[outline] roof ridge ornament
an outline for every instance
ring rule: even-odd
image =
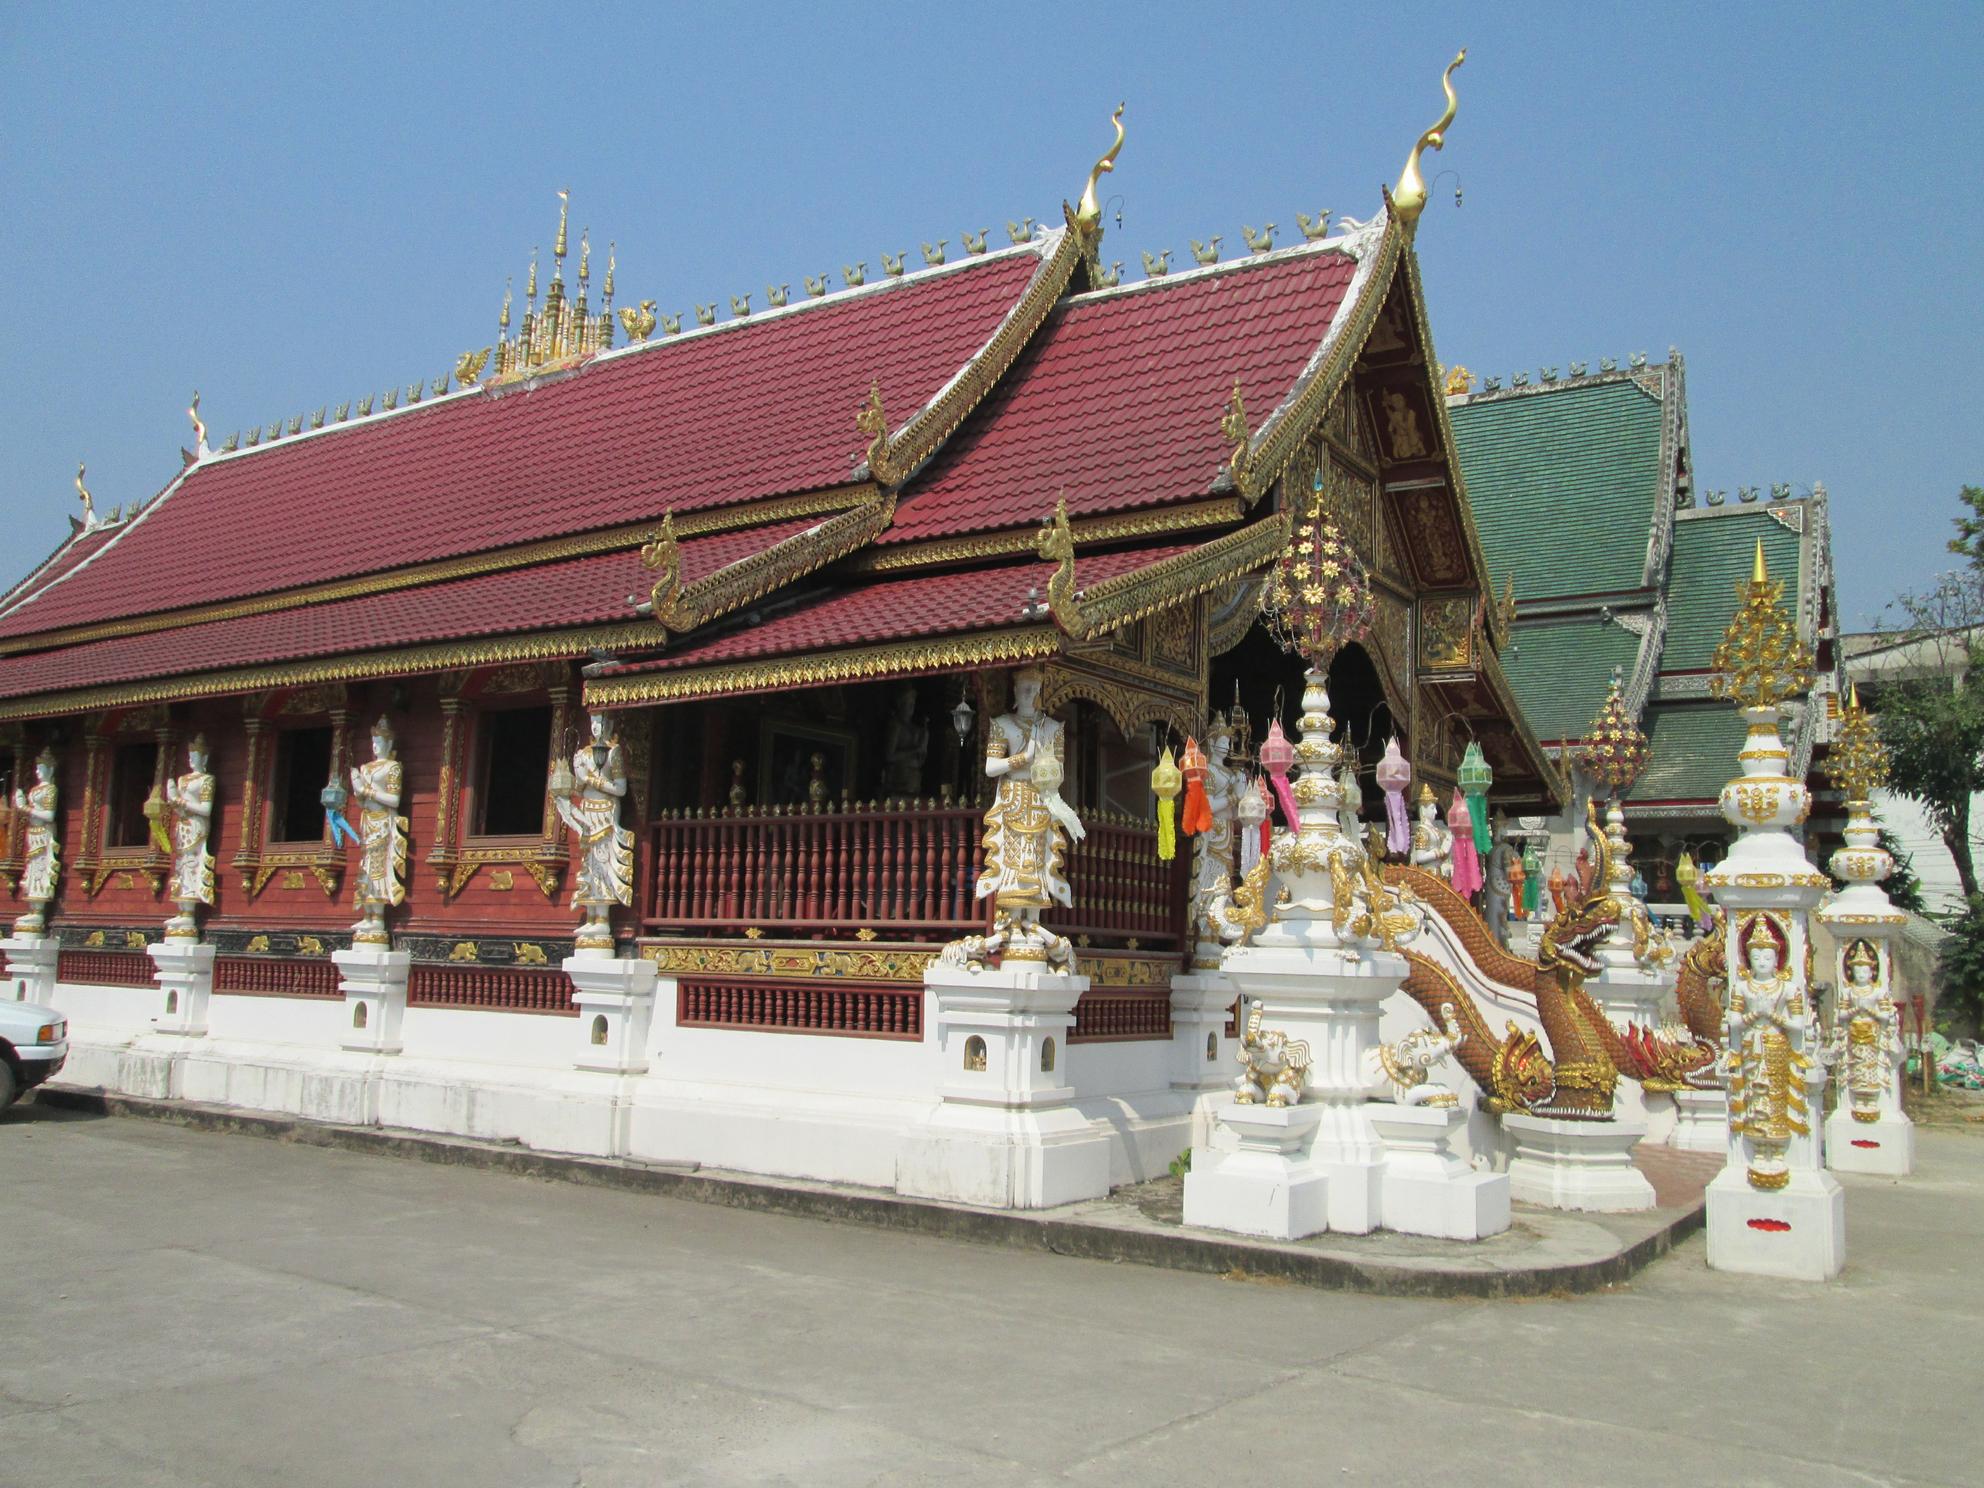
[[[1466,60],[1466,49],[1462,48],[1443,73],[1442,85],[1447,101],[1445,111],[1436,123],[1420,135],[1409,156],[1398,182],[1392,193],[1392,208],[1397,219],[1409,235],[1414,229],[1428,199],[1428,188],[1420,170],[1420,155],[1429,147],[1437,151],[1443,149],[1445,131],[1452,125],[1457,113],[1458,101],[1451,79],[1453,73]]]
[[[1098,160],[1091,171],[1077,207],[1068,214],[1070,224],[1088,241],[1100,242],[1102,209],[1097,193],[1101,176],[1114,170],[1115,162],[1124,142],[1125,134],[1122,121],[1127,102],[1119,102],[1111,117],[1115,130],[1115,140]]]
[[[87,532],[93,530],[101,524],[94,509],[93,496],[84,483],[86,464],[80,460],[74,482],[83,510],[82,531]]]

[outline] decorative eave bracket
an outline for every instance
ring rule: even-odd
[[[657,573],[647,607],[668,632],[685,633],[733,611],[867,545],[891,524],[895,508],[895,494],[876,491],[869,500],[685,585],[682,581],[680,549],[670,512],[640,554],[644,567]]]
[[[1084,591],[1076,586],[1074,538],[1063,497],[1052,518],[1040,531],[1038,554],[1060,566],[1048,583],[1048,607],[1058,627],[1073,640],[1084,641],[1127,625],[1156,611],[1204,593],[1271,562],[1289,540],[1290,525],[1287,513],[1277,513],[1197,547],[1105,580]]]

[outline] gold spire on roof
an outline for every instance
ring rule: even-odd
[[[1428,198],[1428,189],[1420,170],[1419,157],[1429,147],[1437,151],[1443,149],[1445,132],[1455,120],[1458,105],[1457,96],[1451,81],[1452,74],[1465,61],[1466,51],[1464,47],[1443,72],[1442,85],[1447,101],[1445,110],[1439,120],[1421,135],[1409,155],[1404,169],[1392,194],[1392,209],[1397,219],[1408,232],[1414,230]]]
[[[97,522],[92,495],[83,482],[87,467],[84,462],[79,461],[75,481],[75,485],[83,509],[85,529],[96,526]]]
[[[1126,104],[1120,101],[1112,115],[1112,120],[1115,130],[1115,140],[1105,153],[1098,159],[1090,174],[1078,205],[1071,218],[1072,223],[1086,236],[1099,237],[1102,209],[1097,193],[1101,176],[1113,171],[1115,161],[1125,139],[1122,119]]]
[[[590,229],[581,232],[576,297],[568,297],[561,273],[569,244],[569,191],[559,190],[559,223],[553,246],[554,268],[541,309],[537,303],[537,250],[533,247],[526,294],[526,306],[516,335],[511,335],[511,293],[507,283],[490,377],[498,381],[529,375],[552,365],[568,363],[610,348],[614,342],[612,306],[616,265],[613,245],[609,243],[609,262],[604,285],[604,308],[598,315],[591,312],[587,299],[590,271]]]
[[[1783,583],[1769,579],[1761,539],[1757,541],[1751,579],[1736,586],[1741,605],[1711,657],[1711,688],[1716,696],[1729,699],[1742,708],[1775,706],[1812,686],[1812,654],[1797,635],[1795,623],[1782,604]]]
[[[1849,802],[1867,802],[1875,790],[1885,784],[1888,774],[1888,751],[1880,739],[1875,721],[1862,705],[1855,684],[1850,691],[1841,726],[1822,768],[1834,785],[1842,790]]]

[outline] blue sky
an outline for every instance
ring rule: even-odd
[[[1446,176],[1418,236],[1440,357],[1496,374],[1677,345],[1688,359],[1693,443],[1702,486],[1828,485],[1848,624],[1940,570],[1958,486],[1984,482],[1984,438],[1973,409],[1980,322],[1980,125],[1973,98],[1984,19],[1980,5],[1171,6],[1128,6],[519,7],[10,7],[0,13],[0,172],[11,394],[0,402],[10,572],[58,541],[80,456],[101,510],[155,492],[176,470],[195,386],[216,442],[230,432],[438,375],[492,336],[504,283],[553,232],[557,187],[573,190],[573,224],[618,241],[620,296],[677,311],[865,260],[1024,216],[1051,217],[1080,187],[1118,97],[1130,102],[1107,253],[1137,274],[1140,255],[1218,233],[1240,253],[1242,225],[1274,220],[1293,238],[1297,210],[1368,216],[1439,105],[1438,71],[1462,43],[1461,117],[1429,169],[1458,171],[1466,197],[1457,211]]]

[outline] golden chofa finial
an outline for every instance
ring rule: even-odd
[[[561,189],[558,193],[560,204],[560,221],[554,245],[554,274],[561,273],[562,262],[567,253],[568,237],[567,223],[569,200],[569,190]]]
[[[1120,101],[1112,116],[1116,140],[1097,161],[1088,179],[1076,210],[1072,215],[1072,223],[1086,236],[1097,236],[1100,231],[1102,209],[1097,193],[1101,176],[1112,171],[1125,137],[1122,120],[1126,105]]]
[[[84,483],[86,463],[79,461],[75,482],[75,486],[83,509],[85,531],[97,525],[92,495]]]
[[[204,455],[207,448],[207,432],[206,427],[200,416],[200,393],[195,389],[187,412],[196,436],[195,451]]]
[[[1711,693],[1734,702],[1740,708],[1769,708],[1812,687],[1813,654],[1798,635],[1795,622],[1783,605],[1783,583],[1769,579],[1760,540],[1755,552],[1751,579],[1736,586],[1741,604],[1711,657]]]
[[[1464,47],[1444,71],[1442,81],[1447,103],[1442,117],[1420,136],[1411,153],[1392,195],[1392,209],[1397,219],[1408,232],[1414,229],[1428,199],[1428,189],[1420,170],[1420,155],[1429,147],[1437,151],[1443,149],[1445,132],[1457,115],[1457,97],[1451,81],[1452,74],[1465,61],[1466,51]]]
[[[588,284],[589,278],[589,260],[590,256],[589,237],[589,228],[582,229],[581,244],[581,256],[578,274],[578,281],[582,288]]]

